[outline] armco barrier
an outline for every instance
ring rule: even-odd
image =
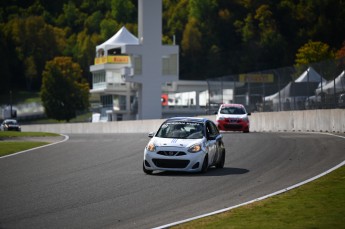
[[[277,132],[281,131],[294,132],[302,131],[300,132],[324,132],[345,133],[345,109],[330,109],[328,110],[311,110],[295,111],[273,112],[252,113],[250,117],[251,126],[250,131],[253,132]],[[142,120],[99,123],[78,123],[56,124],[26,125],[21,126],[23,131],[31,131],[50,132],[67,134],[70,133],[148,133],[157,130],[163,120],[161,119],[157,119],[153,120]],[[215,115],[210,116],[203,116],[215,121]]]

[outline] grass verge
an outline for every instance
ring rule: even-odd
[[[203,228],[211,229],[215,228],[240,229],[245,228],[245,229],[290,228],[316,228],[320,229],[339,228],[344,228],[345,222],[345,166],[342,167],[312,182],[274,197],[231,210],[231,211],[208,217],[172,227],[173,229],[182,228]]]
[[[0,143],[0,157],[3,156],[11,154],[25,150],[37,147],[44,145],[49,144],[48,142],[26,141],[25,142],[25,137],[49,137],[60,136],[59,134],[42,132],[26,132],[6,131],[0,131]],[[5,141],[8,140],[15,139],[18,138],[24,138],[24,140],[22,141]]]
[[[17,142],[0,142],[0,157],[22,151],[33,148],[45,145],[50,143],[44,142],[19,142],[15,141]]]
[[[20,137],[45,137],[60,136],[60,135],[55,133],[39,132],[26,132],[8,131],[0,131],[0,139],[4,139]]]

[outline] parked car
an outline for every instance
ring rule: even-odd
[[[14,119],[5,119],[1,125],[0,128],[1,131],[21,131],[21,128],[17,121]]]
[[[206,172],[210,166],[214,166],[217,168],[223,168],[225,161],[225,150],[222,136],[214,123],[210,120],[205,118],[183,117],[177,117],[175,118],[170,118],[163,122],[157,132],[149,134],[150,140],[144,150],[143,171],[147,174],[152,174],[154,170],[169,171],[202,172]]]
[[[250,128],[250,122],[248,117],[252,113],[248,113],[245,108],[242,104],[223,104],[219,107],[216,118],[216,123],[219,130],[228,131],[241,131],[247,133],[249,132]]]

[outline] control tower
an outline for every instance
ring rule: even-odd
[[[177,45],[162,45],[162,0],[138,0],[138,33],[139,45],[126,45],[122,47],[122,52],[131,56],[132,67],[123,69],[123,76],[126,82],[133,82],[139,84],[138,91],[138,119],[160,119],[162,116],[162,109],[161,102],[162,86],[168,82],[177,81],[178,79],[179,65],[179,50]]]
[[[93,89],[89,92],[99,97],[102,104],[101,113],[107,115],[107,121],[139,119],[158,119],[162,118],[162,104],[161,100],[162,92],[162,88],[168,83],[178,81],[179,65],[179,48],[175,45],[162,45],[162,0],[138,0],[138,38],[133,35],[123,26],[113,37],[96,47],[96,56],[94,65],[89,66],[93,76]]]

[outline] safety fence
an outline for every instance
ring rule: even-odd
[[[303,66],[293,66],[243,74],[228,75],[215,78],[211,78],[207,80],[209,91],[209,100],[208,105],[211,112],[215,109],[222,103],[240,103],[245,105],[249,111],[254,112],[284,111],[295,110],[324,109],[345,108],[345,58],[332,60],[315,63]]]

